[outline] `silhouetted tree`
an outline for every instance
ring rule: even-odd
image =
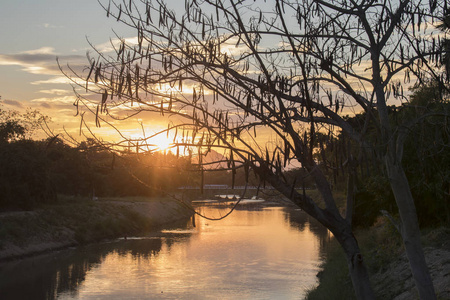
[[[359,163],[371,160],[367,155],[370,149],[383,159],[386,177],[392,189],[401,219],[400,231],[421,299],[435,299],[435,294],[420,242],[420,234],[414,202],[402,163],[405,139],[416,120],[394,127],[388,103],[390,99],[404,100],[402,79],[406,85],[412,80],[423,81],[425,77],[443,78],[439,68],[442,39],[433,35],[433,25],[439,22],[447,8],[447,1],[394,0],[381,2],[375,1],[314,0],[298,1],[276,0],[264,3],[244,1],[186,0],[183,9],[178,4],[168,4],[161,1],[107,1],[103,6],[108,16],[136,30],[136,43],[129,42],[118,36],[119,43],[112,42],[114,53],[98,53],[98,58],[90,58],[86,74],[75,74],[74,83],[102,96],[98,103],[78,94],[78,110],[83,104],[95,114],[97,124],[124,117],[111,108],[127,107],[127,118],[138,113],[159,114],[171,117],[172,122],[161,134],[173,133],[175,149],[187,147],[198,154],[200,166],[204,165],[201,157],[212,149],[224,149],[224,160],[234,179],[236,167],[251,170],[332,231],[346,253],[351,278],[358,299],[374,299],[362,257],[351,226],[353,207],[353,175]],[[346,172],[350,175],[346,216],[340,214],[329,180],[314,155],[324,142],[333,145],[333,136],[338,128],[358,146],[358,155],[354,158],[345,141],[329,166],[333,172]],[[307,191],[297,192],[293,183],[284,179],[282,169],[293,161],[297,161],[313,180],[323,200],[309,198]],[[343,115],[352,111],[366,111],[362,126],[355,126]],[[144,138],[127,141],[138,152],[146,147],[149,139]],[[375,139],[366,138],[369,122],[375,127]],[[80,84],[78,78],[84,79],[86,84]]]
[[[38,111],[29,109],[24,113],[21,113],[15,110],[8,110],[2,109],[2,104],[0,101],[0,143],[9,142],[21,139],[28,138],[32,135],[34,131],[38,129],[46,117],[40,114]]]
[[[48,170],[48,162],[45,151],[45,146],[41,143],[26,138],[42,121],[42,117],[39,113],[30,111],[24,114],[11,110],[0,110],[0,210],[11,209],[32,209],[42,203],[48,203],[56,201],[56,196],[50,182],[50,176]]]

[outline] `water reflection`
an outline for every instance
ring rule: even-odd
[[[76,296],[78,288],[85,280],[87,273],[91,270],[99,267],[108,255],[115,254],[121,256],[129,255],[134,259],[147,259],[155,255],[161,250],[162,241],[159,237],[152,239],[144,239],[124,241],[102,244],[98,244],[76,249],[62,251],[49,255],[43,255],[14,262],[4,263],[0,265],[0,291],[1,299],[56,299],[58,295],[67,292],[72,296]]]
[[[229,299],[297,299],[302,298],[305,288],[310,287],[316,283],[321,246],[328,232],[302,212],[279,208],[259,209],[239,209],[223,220],[218,222],[197,218],[195,228],[188,224],[176,230],[169,230],[143,238],[123,240],[105,244],[99,244],[53,254],[0,265],[0,294],[2,299]],[[203,206],[199,208],[204,215],[215,216],[227,213],[225,208]]]
[[[296,228],[300,231],[308,230],[313,233],[318,240],[320,244],[320,252],[322,258],[324,254],[324,249],[330,239],[331,233],[324,226],[314,219],[305,213],[302,212],[298,209],[286,209],[285,212],[286,221],[288,222],[290,226]]]

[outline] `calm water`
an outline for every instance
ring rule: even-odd
[[[316,276],[321,259],[321,250],[327,239],[327,231],[301,211],[282,208],[247,208],[237,210],[222,221],[211,221],[196,217],[196,228],[190,223],[177,229],[164,231],[144,237],[93,245],[0,265],[0,299],[303,299],[305,289],[317,284]],[[228,209],[211,206],[197,208],[205,215],[217,217],[226,213]]]

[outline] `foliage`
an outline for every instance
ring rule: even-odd
[[[50,167],[53,182],[59,194],[107,197],[116,196],[155,196],[173,190],[182,185],[195,185],[195,176],[185,176],[192,168],[190,162],[187,157],[177,157],[169,152],[165,154],[156,152],[147,154],[125,153],[119,155],[105,149],[99,144],[92,140],[88,140],[77,147],[71,147],[57,139],[48,148],[48,155],[51,160]]]
[[[6,120],[8,121],[3,121],[0,126],[0,142],[7,142],[7,141],[15,139],[24,135],[25,133],[25,128],[16,121]]]
[[[45,153],[40,145],[28,140],[23,140],[0,145],[0,165],[2,166],[0,170],[0,207],[5,208],[13,208],[30,209],[34,207],[39,203],[46,203],[55,201],[56,195],[53,188],[50,183],[50,175],[47,168],[47,159]]]
[[[5,110],[1,108],[1,102],[0,105],[0,143],[10,142],[21,139],[28,138],[33,135],[36,130],[40,128],[41,124],[49,118],[39,113],[37,110],[33,110],[29,109],[24,113],[20,113],[14,110]]]
[[[405,149],[403,155],[403,162],[417,209],[419,221],[422,226],[432,226],[447,225],[449,221],[449,189],[448,184],[450,177],[450,171],[444,167],[450,164],[449,147],[450,129],[448,123],[450,105],[448,101],[448,95],[445,89],[439,87],[437,81],[432,81],[426,84],[414,88],[409,102],[399,107],[392,107],[391,122],[394,126],[401,126],[398,124],[408,124],[408,135],[405,141]],[[380,158],[375,157],[374,162],[363,167],[359,173],[361,178],[366,178],[358,182],[358,191],[355,197],[355,205],[354,224],[358,226],[371,226],[379,215],[381,210],[387,211],[394,215],[398,215],[398,213],[392,193],[389,189],[389,184],[382,168],[376,167],[383,163]],[[376,127],[369,127],[367,134],[367,140],[374,144],[378,143],[375,133]],[[355,123],[366,118],[365,114],[360,114],[348,120]]]
[[[42,144],[26,139],[31,134],[38,128],[45,118],[36,111],[28,111],[24,114],[11,110],[6,111],[0,108],[0,209],[30,209],[34,207],[39,203],[43,203],[54,202],[56,195],[50,183],[50,177],[47,167],[47,159],[45,153],[45,149]]]
[[[400,117],[416,121],[409,127],[410,133],[405,142],[404,163],[406,173],[411,183],[411,190],[414,196],[420,223],[425,226],[449,225],[450,221],[450,171],[448,167],[450,163],[450,136],[449,113],[450,109],[449,94],[444,92],[435,82],[414,88],[410,104],[404,107]]]
[[[366,228],[372,226],[380,215],[382,210],[386,211],[396,216],[398,215],[397,208],[396,210],[395,201],[392,192],[389,188],[389,184],[384,176],[374,175],[364,182],[359,184],[359,188],[355,196],[355,208],[353,220],[353,224],[354,226]]]
[[[0,210],[23,209],[27,210],[35,208],[43,204],[56,202],[56,194],[76,195],[89,197],[100,196],[154,196],[159,195],[165,191],[172,191],[180,186],[197,184],[195,175],[186,176],[193,168],[188,157],[177,157],[171,153],[163,154],[157,152],[153,153],[139,154],[128,152],[118,155],[106,150],[94,140],[90,139],[81,143],[76,147],[70,146],[57,137],[53,137],[40,141],[27,139],[39,123],[29,115],[25,116],[13,111],[1,111],[0,128],[5,137],[0,141]],[[41,116],[36,111],[33,116]]]

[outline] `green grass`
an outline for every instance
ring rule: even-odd
[[[320,282],[316,288],[307,291],[306,299],[311,300],[333,299],[340,300],[355,299],[353,289],[348,272],[348,268],[344,253],[340,246],[334,238],[326,246],[325,255],[326,259],[322,266],[323,270],[317,275]]]
[[[325,203],[322,198],[322,196],[319,191],[320,190],[314,189],[309,189],[305,191],[306,195],[310,197],[316,201],[319,206],[319,207],[323,208],[325,207]],[[346,199],[346,195],[345,191],[337,190],[332,190],[335,202],[338,207],[345,207]],[[297,193],[303,194],[303,190],[301,189],[297,189]]]
[[[327,299],[355,299],[352,283],[348,272],[348,268],[344,252],[336,240],[332,239],[326,246],[325,255],[326,259],[322,266],[323,270],[318,275],[320,283],[317,288],[309,290],[306,299],[310,300]],[[399,234],[389,222],[382,222],[369,229],[365,229],[357,230],[355,234],[361,249],[366,266],[370,275],[375,273],[387,266],[401,255],[402,251],[401,239]]]

